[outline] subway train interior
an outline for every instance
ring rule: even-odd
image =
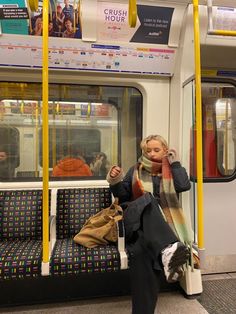
[[[66,9],[68,0],[46,1],[28,0],[0,0],[0,287],[0,312],[19,311],[24,309],[34,314],[35,305],[51,303],[50,308],[42,307],[42,313],[58,310],[85,313],[90,309],[91,313],[131,313],[128,257],[122,245],[112,244],[92,249],[83,248],[73,242],[73,237],[91,215],[110,205],[113,198],[105,176],[112,165],[120,165],[126,172],[141,156],[140,140],[151,134],[159,134],[166,138],[170,148],[176,148],[181,163],[186,169],[191,181],[191,189],[179,197],[192,232],[194,255],[199,267],[191,260],[185,269],[185,275],[178,284],[167,284],[163,278],[162,292],[155,313],[236,313],[236,227],[236,57],[236,0],[112,0],[71,0],[70,9]],[[64,158],[76,153],[89,172],[79,172],[68,162],[69,174],[55,170]],[[103,163],[100,169],[93,167],[100,157]],[[43,33],[46,17],[48,17],[48,34]],[[65,308],[61,305],[53,307],[54,302],[67,302]]]

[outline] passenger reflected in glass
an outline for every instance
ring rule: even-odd
[[[5,149],[1,148],[0,149],[0,179],[2,180],[6,179],[10,179],[10,178],[14,177],[15,171],[15,167],[13,163],[12,165],[9,155]]]
[[[97,154],[96,155],[94,159],[90,164],[90,168],[94,176],[106,176],[110,167],[110,164],[105,153],[101,152]]]
[[[64,147],[64,153],[65,157],[59,161],[55,167],[53,168],[52,175],[54,177],[65,177],[72,176],[70,177],[85,176],[92,176],[92,173],[89,167],[86,163],[84,159],[79,151],[78,147],[72,145]]]

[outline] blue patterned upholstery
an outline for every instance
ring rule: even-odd
[[[87,219],[102,209],[107,207],[111,205],[111,194],[108,188],[79,188],[77,189],[59,189],[57,196],[57,238],[60,239],[73,237],[82,227]]]
[[[40,275],[41,271],[41,267],[42,253],[41,255],[42,247],[42,240],[22,240],[24,241],[15,240],[13,241],[6,241],[0,242],[0,280],[5,279],[13,279],[29,277],[36,277]]]
[[[111,206],[111,194],[108,188],[80,188],[76,189],[62,189],[58,190],[57,199],[57,239],[51,259],[51,275],[60,275],[84,273],[92,273],[118,271],[120,268],[120,259],[116,243],[91,249],[90,248],[86,248],[73,242],[72,238],[78,233],[87,219],[102,209]]]
[[[0,279],[10,279],[39,276],[41,272],[41,262],[42,258],[41,254],[42,248],[42,190],[20,190],[18,191],[0,191]]]
[[[73,237],[78,232],[89,217],[104,208],[110,206],[111,202],[111,194],[108,188],[79,188],[77,189],[58,189],[57,194],[57,240],[51,256],[50,265],[51,274],[56,276],[72,274],[87,273],[97,273],[118,271],[120,268],[120,258],[116,244],[112,244],[91,249],[85,248],[73,242]],[[42,250],[42,190],[20,190],[18,191],[0,191],[0,280],[9,279],[15,279],[40,276],[41,272]]]
[[[120,268],[119,254],[116,246],[114,245],[101,246],[94,248],[86,248],[77,244],[71,239],[65,239],[57,240],[54,248],[50,265],[51,265],[51,275],[63,275],[85,273],[90,273],[107,272],[118,271]]]
[[[18,191],[0,191],[0,223],[1,221],[0,230],[0,241],[4,240],[27,239],[42,239],[42,190],[20,190]]]

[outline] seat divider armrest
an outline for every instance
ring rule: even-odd
[[[51,196],[50,213],[50,229],[49,227],[50,235],[50,257],[52,252],[52,251],[54,247],[56,240],[56,215],[57,197],[57,189],[55,188],[54,187],[51,191]]]
[[[121,220],[117,222],[118,238],[118,249],[120,256],[120,268],[123,270],[128,268],[128,257],[125,248],[125,235],[124,222],[125,221]]]

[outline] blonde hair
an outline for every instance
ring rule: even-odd
[[[147,148],[147,143],[152,140],[159,141],[162,145],[164,148],[168,149],[168,145],[167,142],[162,136],[158,135],[149,135],[149,136],[143,139],[140,144],[140,147],[142,151],[142,153],[145,153]]]

